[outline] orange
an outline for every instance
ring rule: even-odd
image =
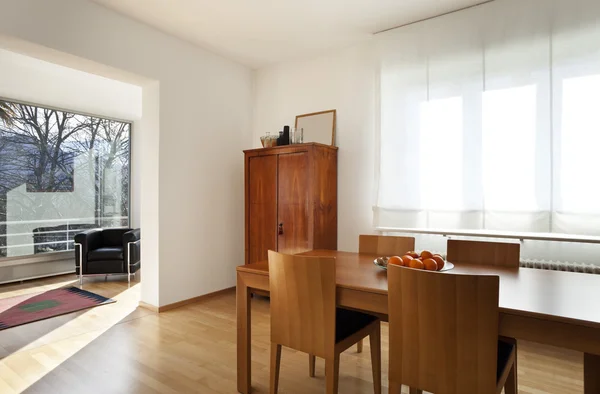
[[[388,259],[388,265],[397,265],[402,266],[403,264],[403,260],[399,257],[397,256],[393,256]]]
[[[401,257],[403,264],[406,267],[408,267],[411,260],[413,260],[413,257],[409,255],[405,255]]]
[[[409,266],[411,268],[419,269],[423,269],[425,268],[423,262],[419,259],[414,259],[410,261]]]
[[[416,259],[417,258],[419,258],[419,254],[417,254],[417,253],[413,251],[410,251],[405,254],[408,255]]]
[[[437,265],[437,269],[438,271],[444,268],[445,263],[444,259],[440,256],[439,255],[435,255],[431,258],[436,261]]]
[[[424,250],[423,250],[420,255],[421,258],[424,259],[432,258],[433,256],[433,255],[430,251]]]
[[[437,271],[438,269],[437,262],[433,258],[429,258],[422,261],[425,269],[431,271]]]

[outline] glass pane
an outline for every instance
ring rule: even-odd
[[[536,90],[535,84],[527,86],[487,91],[483,93],[483,181],[484,187],[485,209],[491,211],[516,212],[529,212],[537,210],[535,190],[536,181],[535,177],[536,171],[536,121],[537,117]]]
[[[58,251],[73,250],[73,236],[84,229],[119,227],[129,226],[129,192],[130,124],[57,110],[22,104],[0,101],[0,257],[13,257]]]
[[[600,110],[598,106],[600,102],[600,74],[582,77],[565,79],[562,85],[562,121],[560,139],[560,173],[562,210],[571,213],[600,213],[600,182],[596,174],[600,173],[600,161],[597,156],[600,143]]]
[[[452,97],[452,98],[433,100],[421,104],[420,156],[420,166],[421,172],[420,187],[424,208],[432,210],[462,210],[463,202],[463,102],[462,97]]]

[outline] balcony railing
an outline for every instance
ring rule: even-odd
[[[76,234],[82,231],[95,228],[118,227],[125,227],[129,225],[129,217],[125,216],[112,216],[106,217],[68,218],[57,219],[12,221],[0,222],[0,226],[5,225],[8,234],[0,234],[0,257],[4,257],[8,255],[8,251],[12,249],[33,247],[33,254],[37,254],[62,251],[73,250],[73,239]],[[37,225],[31,231],[20,229],[13,233],[9,233],[11,226],[21,226],[23,225]],[[11,238],[14,239],[20,237],[21,242],[17,244],[11,244]],[[32,253],[30,250],[26,253],[18,254],[9,257],[17,257],[21,255],[28,255]],[[31,237],[31,242],[23,242],[23,237]]]

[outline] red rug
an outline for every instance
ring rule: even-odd
[[[56,289],[44,292],[13,297],[12,298],[0,299],[0,330],[6,329],[29,323],[54,317],[97,306],[115,302],[114,300],[74,287]]]

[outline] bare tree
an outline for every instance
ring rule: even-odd
[[[12,120],[13,113],[9,103],[0,100],[0,120],[4,122],[5,124],[10,125]]]

